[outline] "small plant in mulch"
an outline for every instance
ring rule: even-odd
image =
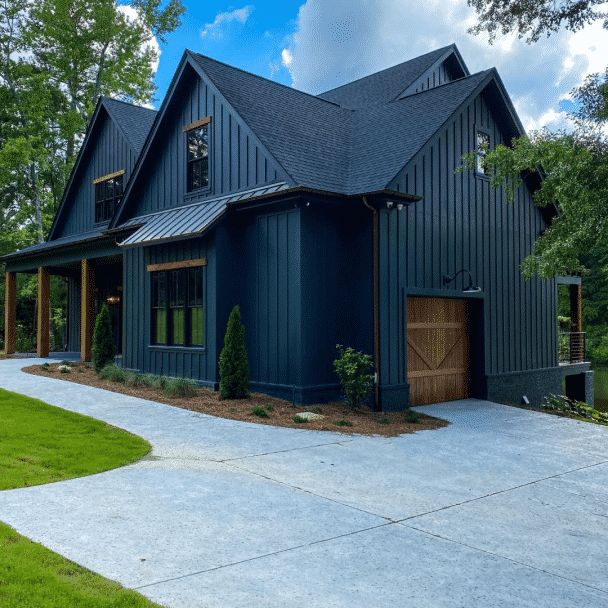
[[[93,337],[92,352],[92,357],[95,370],[100,371],[107,365],[113,362],[116,353],[109,310],[106,304],[104,303],[96,319]]]
[[[267,409],[261,406],[254,406],[251,410],[251,414],[258,417],[263,418],[269,418],[269,415]]]
[[[564,396],[551,395],[540,405],[544,409],[575,417],[582,418],[588,421],[600,424],[608,424],[608,412],[598,411],[586,403],[570,399]]]
[[[405,421],[408,423],[416,424],[420,422],[421,415],[417,412],[413,410],[409,409],[408,409],[405,414]]]
[[[43,371],[48,371],[50,370],[50,366],[48,362],[46,362],[41,365],[41,369],[45,370]]]
[[[299,424],[304,423],[308,423],[309,421],[308,419],[299,415],[296,415],[292,417],[294,422]]]
[[[241,320],[240,306],[236,305],[232,310],[229,317],[223,346],[219,360],[220,386],[220,399],[241,399],[249,397],[249,366],[246,345],[245,328]]]
[[[357,409],[364,405],[368,398],[371,392],[373,384],[373,360],[371,356],[356,350],[350,347],[345,347],[341,345],[336,345],[338,356],[334,363],[334,369],[341,383],[346,400],[349,406],[353,409]]]
[[[66,374],[71,372],[71,367],[67,365],[60,365],[58,366],[58,370],[61,374],[62,373]]]
[[[164,389],[163,388],[165,394],[170,397],[191,397],[197,394],[197,384],[192,380],[184,378],[167,378]]]
[[[339,420],[335,422],[336,426],[343,427],[352,427],[353,425],[353,423],[351,421],[347,420]]]
[[[389,418],[385,417],[383,417],[378,420],[379,425],[380,424],[385,425],[389,425],[390,423],[390,422]]]
[[[98,373],[99,378],[110,381],[120,383],[125,383],[127,372],[123,369],[112,363],[104,366]]]

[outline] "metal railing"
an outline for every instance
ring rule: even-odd
[[[585,332],[561,332],[558,337],[558,345],[559,363],[564,364],[579,363],[585,361],[585,346],[586,336]]]

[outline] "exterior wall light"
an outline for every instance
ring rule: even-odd
[[[443,285],[445,286],[452,282],[461,274],[466,274],[468,277],[468,283],[463,290],[464,293],[477,293],[482,291],[479,286],[474,286],[472,277],[471,272],[467,269],[462,269],[451,275],[447,274],[443,276]]]
[[[111,295],[106,298],[106,303],[110,305],[114,305],[119,303],[120,301],[120,296],[116,295]]]
[[[387,201],[386,204],[387,209],[391,210],[394,204],[393,201]]]
[[[398,203],[397,205],[397,209],[399,212],[403,210],[404,206],[404,204],[402,203]]]

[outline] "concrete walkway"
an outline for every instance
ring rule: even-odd
[[[608,607],[608,428],[474,400],[423,408],[427,413],[451,420],[449,428],[390,439],[278,428],[219,419],[147,401],[20,372],[23,360],[0,361],[0,386],[107,421],[148,439],[154,445],[152,456],[134,465],[89,477],[25,489],[0,492],[0,519],[34,540],[171,608],[300,607],[453,607],[581,608]]]

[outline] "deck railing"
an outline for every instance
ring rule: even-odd
[[[559,347],[559,363],[564,364],[579,363],[585,361],[585,342],[586,336],[585,332],[561,332],[559,335],[558,349]]]

